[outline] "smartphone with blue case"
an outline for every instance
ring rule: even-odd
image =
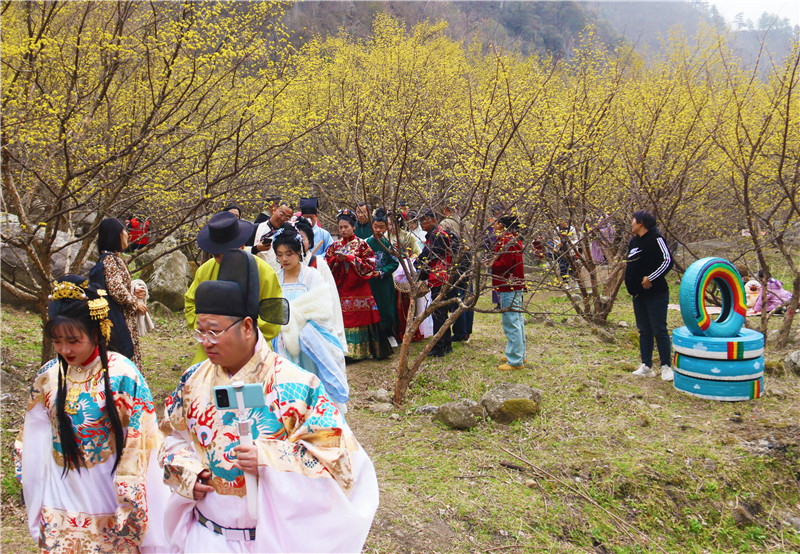
[[[237,388],[231,385],[219,386],[213,388],[215,405],[218,410],[239,410]],[[241,388],[243,395],[244,405],[244,409],[264,407],[266,404],[263,389],[263,384],[244,384]]]

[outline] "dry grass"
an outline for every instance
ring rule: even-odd
[[[603,342],[591,327],[567,315],[527,324],[528,369],[507,374],[495,371],[505,344],[498,314],[477,314],[471,344],[457,346],[449,357],[427,362],[410,389],[407,404],[390,415],[370,412],[367,389],[394,387],[393,361],[355,363],[348,368],[352,397],[348,421],[376,465],[381,489],[381,504],[365,549],[370,552],[792,552],[800,550],[800,534],[785,522],[800,515],[800,381],[796,376],[770,375],[765,398],[745,403],[708,402],[686,396],[660,380],[636,378],[628,374],[639,362],[629,298],[622,293],[611,319],[612,342]],[[524,383],[544,390],[542,414],[535,420],[505,426],[491,421],[468,432],[450,431],[413,412],[416,407],[465,397],[477,400],[492,387],[508,381]],[[9,463],[9,442],[23,415],[24,381],[3,380],[3,412],[3,545],[13,551],[32,550]],[[159,321],[159,330],[144,339],[146,374],[156,398],[164,399],[195,348],[179,321]],[[4,368],[28,380],[36,368],[35,344],[21,348],[16,337],[35,342],[38,326],[35,316],[16,309],[2,310]],[[567,313],[568,307],[562,297],[542,295],[538,308]],[[743,506],[752,516],[752,523],[738,527],[732,515]],[[679,313],[670,312],[670,329],[681,325]],[[780,360],[785,353],[767,350],[767,360]],[[617,321],[628,321],[629,328],[618,327]]]

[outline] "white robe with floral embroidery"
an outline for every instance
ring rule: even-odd
[[[77,414],[70,416],[86,466],[63,474],[63,458],[55,406],[60,367],[56,358],[40,368],[31,389],[30,400],[23,428],[15,445],[15,468],[23,489],[30,533],[44,552],[113,552],[162,551],[165,546],[162,508],[169,492],[162,482],[157,461],[159,435],[152,397],[146,382],[133,362],[118,353],[109,352],[109,370],[111,388],[125,435],[123,451],[116,471],[112,471],[116,456],[113,434],[105,409],[106,403],[103,377],[95,384],[90,380],[80,385]],[[102,371],[97,358],[85,368],[73,368],[89,374]]]
[[[167,400],[161,428],[166,437],[161,456],[166,481],[174,490],[166,509],[166,523],[173,552],[361,552],[378,505],[378,483],[372,463],[331,401],[317,377],[271,351],[260,333],[252,359],[232,377],[223,369],[207,360],[194,365],[185,372],[176,390]],[[236,455],[232,450],[238,443],[234,412],[215,409],[212,388],[230,384],[235,381],[264,384],[266,407],[250,409],[254,439],[258,452],[258,517],[254,520],[248,513],[244,475],[234,464]],[[198,514],[227,529],[255,529],[255,541],[234,540],[216,533],[199,523]],[[193,490],[198,474],[205,469],[211,472],[209,483],[215,490],[196,503],[193,499]]]

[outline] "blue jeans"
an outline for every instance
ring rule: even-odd
[[[667,326],[667,314],[669,298],[669,291],[653,295],[639,296],[633,297],[633,307],[639,332],[641,362],[652,368],[654,338],[658,351],[661,365],[671,365],[671,342]]]
[[[502,312],[502,324],[504,333],[507,339],[507,343],[505,353],[508,363],[513,366],[521,366],[526,356],[526,339],[524,325],[524,314],[520,311]],[[508,292],[499,292],[500,304],[501,309],[510,307],[518,310],[522,310],[523,291],[510,291]]]

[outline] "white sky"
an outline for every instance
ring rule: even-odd
[[[732,23],[737,14],[742,13],[744,14],[745,19],[750,19],[753,23],[757,23],[758,19],[763,12],[767,12],[778,15],[783,18],[788,18],[793,25],[800,25],[800,1],[796,0],[751,0],[747,1],[739,0],[711,0],[710,3],[715,6],[728,23]]]

